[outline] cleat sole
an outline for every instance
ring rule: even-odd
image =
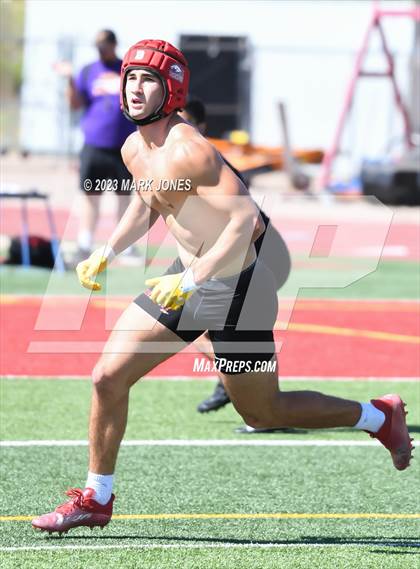
[[[101,529],[102,530],[107,526],[110,520],[107,523],[103,524],[97,523],[92,525],[88,524],[84,525],[83,524],[77,525],[74,526],[64,530],[43,528],[32,526],[32,527],[35,531],[42,532],[48,532],[48,535],[52,535],[56,533],[61,537],[69,532],[69,530],[79,527],[83,527],[88,528],[92,531],[97,527]]]

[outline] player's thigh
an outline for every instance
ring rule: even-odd
[[[210,339],[208,332],[206,332],[197,338],[194,342],[194,346],[202,353],[206,355],[209,359],[214,360],[214,350],[213,345]]]
[[[158,365],[185,347],[185,343],[174,333],[135,303],[131,303],[118,320],[105,346],[102,354],[95,368],[96,374],[124,382],[131,385]]]

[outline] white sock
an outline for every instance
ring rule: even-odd
[[[79,248],[87,250],[91,250],[92,249],[93,241],[93,237],[92,233],[88,230],[84,229],[85,230],[80,230],[78,234],[78,244]]]
[[[113,482],[114,475],[106,475],[96,474],[89,471],[85,487],[87,488],[91,488],[95,490],[95,495],[94,499],[99,503],[103,505],[107,503],[111,497],[112,492]]]
[[[369,431],[375,433],[379,431],[385,421],[385,414],[371,403],[360,403],[362,409],[361,414],[359,421],[355,424],[353,428],[363,430]]]
[[[129,247],[125,249],[122,253],[123,256],[129,256],[133,255],[134,251],[134,249],[132,245],[129,246]]]

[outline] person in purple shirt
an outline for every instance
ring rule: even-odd
[[[75,78],[70,77],[68,95],[71,110],[84,109],[80,124],[84,137],[84,144],[80,157],[80,188],[85,193],[84,208],[81,214],[78,238],[78,251],[74,260],[76,263],[91,253],[95,230],[98,220],[101,193],[106,190],[113,191],[118,195],[118,219],[120,219],[128,206],[130,198],[131,175],[122,161],[120,150],[127,137],[135,130],[136,126],[125,118],[121,111],[119,98],[121,61],[116,54],[117,38],[112,30],[101,30],[96,37],[95,44],[99,54],[98,60],[83,67]]]

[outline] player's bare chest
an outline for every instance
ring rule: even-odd
[[[133,175],[133,188],[140,193],[143,200],[149,207],[159,210],[162,215],[164,210],[173,212],[181,208],[187,197],[193,193],[192,183],[190,179],[181,178],[175,173],[168,150],[164,148],[151,151],[147,149],[143,148],[139,145],[136,149],[130,162],[130,169]]]
[[[140,192],[142,199],[148,206],[157,210],[163,214],[165,210],[169,211],[179,210],[183,205],[188,196],[193,193],[191,180],[183,179],[174,176],[172,172],[167,168],[154,166],[156,167],[146,167],[134,175],[134,183],[136,191]]]

